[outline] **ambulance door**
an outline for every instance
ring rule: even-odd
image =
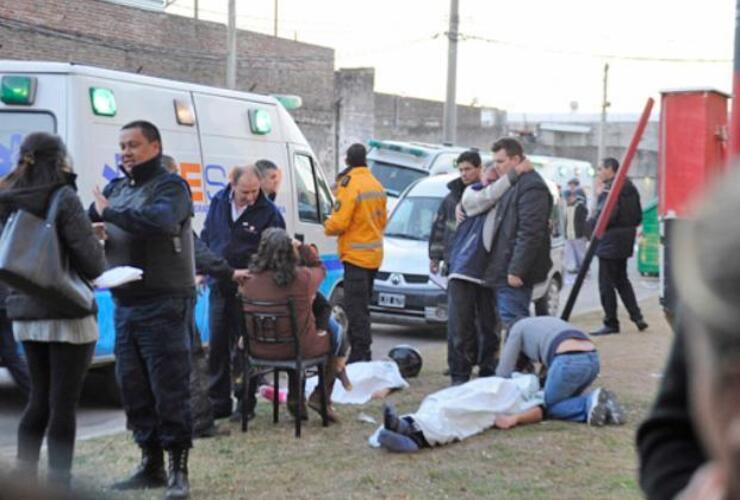
[[[71,148],[78,178],[78,191],[85,204],[92,203],[92,191],[95,186],[102,188],[109,182],[122,174],[119,168],[121,161],[119,140],[120,128],[131,121],[144,120],[153,123],[161,132],[163,153],[173,157],[178,164],[180,172],[190,185],[196,211],[195,225],[201,224],[204,199],[203,184],[200,163],[200,152],[190,96],[187,91],[129,81],[84,75],[74,75],[71,81],[69,105]],[[178,106],[183,110],[190,110],[190,119],[185,119],[185,112],[177,113]],[[93,95],[99,95],[97,102]]]
[[[329,273],[326,280],[322,283],[321,290],[328,298],[341,274],[341,265],[337,255],[336,238],[325,236],[323,223],[330,215],[332,207],[332,197],[329,187],[313,154],[306,148],[291,145],[289,149],[293,166],[291,171],[292,177],[294,231],[293,236],[305,242],[316,244]]]
[[[205,183],[205,194],[208,203],[222,188],[227,187],[229,172],[236,166],[251,164],[261,159],[270,159],[282,170],[287,169],[288,159],[285,146],[282,140],[282,131],[275,105],[232,97],[194,92],[193,96],[197,117],[203,157],[203,168]],[[284,216],[288,210],[284,202],[284,197],[279,195],[276,203]],[[260,123],[261,129],[252,122],[256,111],[261,111]],[[283,182],[283,189],[287,188]]]

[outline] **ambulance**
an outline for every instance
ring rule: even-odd
[[[58,134],[67,145],[78,180],[78,192],[85,206],[93,202],[92,191],[120,175],[119,130],[127,122],[143,119],[153,123],[161,130],[164,153],[176,159],[181,175],[191,187],[195,211],[193,227],[199,235],[212,197],[226,185],[230,168],[263,159],[272,160],[282,171],[283,179],[276,203],[285,219],[289,233],[297,238],[317,245],[329,273],[319,289],[328,297],[334,298],[341,294],[342,267],[337,255],[335,239],[324,235],[322,223],[329,216],[333,201],[331,192],[313,151],[288,111],[301,105],[298,96],[266,96],[67,63],[0,61],[0,176],[6,175],[16,165],[20,144],[26,134],[38,130]],[[98,291],[100,337],[92,366],[111,368],[114,344],[113,307],[110,291]],[[208,342],[207,291],[200,291],[195,318],[204,341]]]

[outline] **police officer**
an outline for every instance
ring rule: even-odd
[[[225,259],[233,269],[247,269],[251,256],[257,251],[262,232],[269,227],[285,228],[285,222],[277,207],[269,200],[261,188],[262,177],[259,169],[253,165],[233,168],[228,185],[217,193],[212,199],[201,236],[202,240],[214,254]],[[209,303],[209,329],[210,333],[209,374],[209,393],[216,419],[232,415],[231,380],[231,354],[242,324],[241,305],[237,297],[237,284],[228,276],[212,282]],[[250,400],[246,411],[250,414],[256,401]]]
[[[112,181],[102,193],[96,187],[94,204],[90,210],[93,220],[105,222],[107,260],[111,267],[128,265],[143,269],[143,279],[112,289],[115,302],[116,354],[116,376],[120,388],[129,427],[142,451],[141,463],[130,477],[113,485],[116,490],[167,486],[166,498],[186,498],[189,493],[188,470],[188,452],[191,447],[192,426],[189,396],[190,356],[189,320],[190,303],[194,297],[194,259],[191,223],[192,205],[188,187],[182,178],[165,170],[162,165],[162,141],[158,129],[147,121],[134,121],[121,128],[120,139],[124,176]],[[163,450],[168,450],[169,476],[165,475]]]
[[[372,340],[370,328],[369,305],[372,296],[374,280],[383,258],[383,234],[386,222],[386,195],[382,185],[371,173],[367,166],[365,147],[361,144],[353,144],[348,148],[345,161],[347,168],[339,174],[337,182],[336,201],[331,215],[325,222],[325,233],[330,236],[337,235],[339,256],[344,266],[344,305],[348,320],[351,351],[348,362],[371,360],[371,346]]]

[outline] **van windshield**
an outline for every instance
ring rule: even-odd
[[[48,113],[30,112],[8,112],[2,111],[0,114],[0,176],[3,176],[12,170],[17,161],[21,143],[26,135],[32,132],[42,131],[44,132],[55,133],[55,121],[53,115]]]
[[[439,206],[443,199],[440,197],[407,197],[403,198],[395,209],[386,227],[385,236],[390,237],[423,241],[428,241],[430,237],[433,222]]]
[[[423,171],[404,167],[388,163],[372,160],[368,160],[368,166],[372,173],[378,180],[390,196],[397,197],[412,183],[419,178],[425,177],[429,174]]]

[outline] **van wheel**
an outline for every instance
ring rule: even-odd
[[[346,333],[348,330],[348,320],[346,312],[344,308],[344,292],[342,286],[337,286],[330,297],[329,301],[332,306],[332,311],[335,319]]]
[[[557,316],[559,312],[559,302],[561,285],[558,278],[554,277],[549,283],[545,294],[535,302],[535,314],[538,316]]]

